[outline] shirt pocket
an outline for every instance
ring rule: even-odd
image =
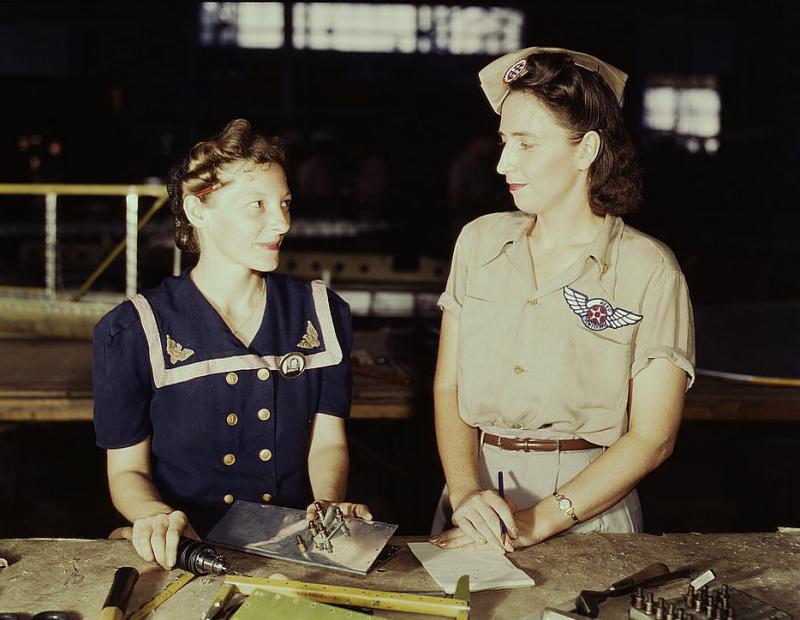
[[[567,357],[569,367],[565,369],[564,377],[563,394],[572,410],[600,410],[608,412],[617,411],[626,408],[632,355],[630,343],[620,342],[607,338],[581,327],[576,327],[570,330]]]
[[[487,299],[470,295],[465,295],[459,322],[458,349],[458,357],[459,365],[463,368],[485,363],[487,358],[490,335],[497,310],[497,302]]]

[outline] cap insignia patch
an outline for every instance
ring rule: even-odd
[[[503,77],[503,82],[507,84],[511,83],[525,73],[527,63],[527,59],[523,58],[512,65],[506,72]]]

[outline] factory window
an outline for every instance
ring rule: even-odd
[[[693,153],[701,152],[715,153],[719,148],[721,101],[717,80],[712,77],[696,77],[688,78],[660,77],[649,80],[644,92],[643,113],[643,124],[653,135],[671,137],[673,141]]]
[[[282,2],[205,2],[200,5],[199,25],[200,29],[200,44],[207,46],[222,46],[248,48],[274,49],[282,47],[284,39],[284,11]]]
[[[523,16],[522,11],[503,7],[357,3],[294,2],[292,6],[293,31],[290,42],[295,49],[330,50],[350,52],[434,53],[455,54],[499,54],[521,47]],[[283,42],[283,3],[202,3],[200,10],[201,43],[205,45],[231,45],[243,47],[278,48]]]

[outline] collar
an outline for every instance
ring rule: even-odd
[[[616,277],[616,265],[620,242],[624,226],[622,219],[612,215],[606,215],[596,236],[584,253],[585,261],[591,260],[595,270],[597,282],[609,297],[613,297]],[[478,245],[478,265],[483,267],[505,252],[510,244],[527,250],[527,243],[523,244],[536,222],[536,217],[517,211],[512,217],[502,220],[495,230],[485,231],[485,236]],[[511,258],[511,262],[520,270],[520,265],[527,265],[529,260],[521,255]]]
[[[619,244],[624,226],[622,219],[616,216],[607,214],[598,233],[586,252],[586,258],[592,260],[597,271],[597,280],[607,293],[611,294],[614,289],[616,274],[616,266]]]
[[[510,213],[512,217],[503,219],[494,231],[486,231],[485,238],[479,240],[478,250],[478,266],[484,266],[498,257],[508,245],[525,239],[532,229],[536,220],[536,216],[532,216],[519,211]]]

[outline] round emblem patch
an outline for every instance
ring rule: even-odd
[[[507,84],[514,81],[524,73],[527,63],[527,59],[523,58],[512,65],[506,72],[503,77],[503,82]]]
[[[279,371],[282,376],[286,378],[294,378],[303,373],[306,367],[306,358],[302,353],[296,352],[286,354],[282,357],[279,363]]]

